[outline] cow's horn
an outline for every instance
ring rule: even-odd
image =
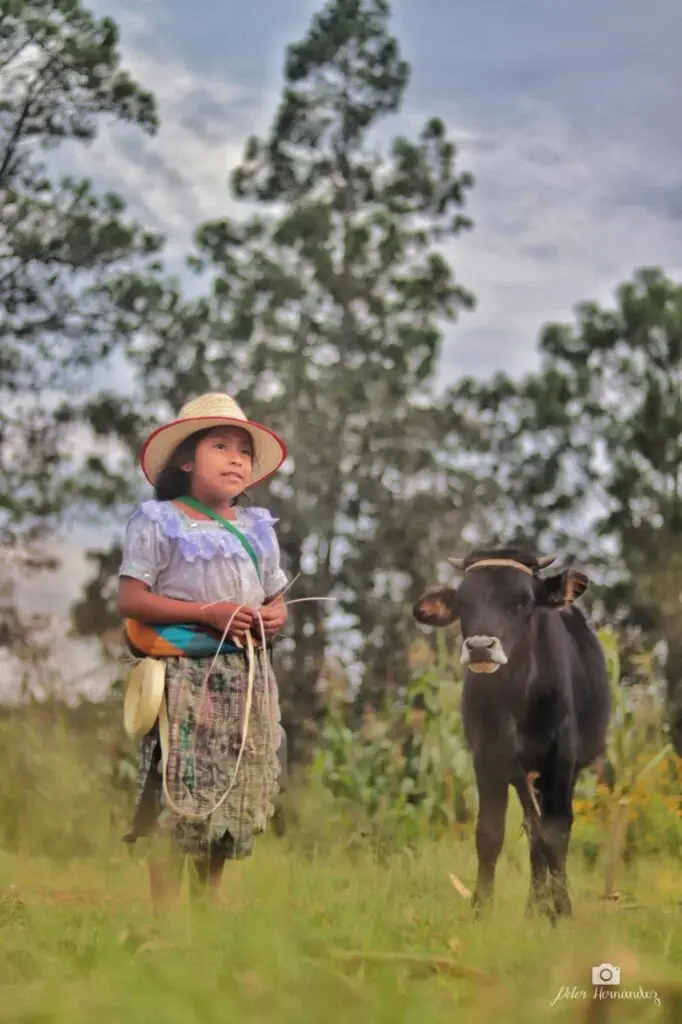
[[[551,556],[542,556],[537,559],[537,564],[539,569],[543,569],[547,568],[556,561],[557,555]]]
[[[465,560],[461,558],[448,557],[447,560],[454,568],[460,571],[464,570],[464,564]]]

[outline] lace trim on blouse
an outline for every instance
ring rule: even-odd
[[[225,599],[223,594],[234,592],[235,596],[246,603],[259,603],[284,589],[288,580],[280,564],[279,540],[273,527],[277,521],[266,508],[239,509],[235,525],[247,536],[256,553],[261,569],[262,581],[258,582],[249,556],[237,537],[212,520],[195,520],[168,502],[161,502],[151,499],[138,506],[129,518],[125,531],[119,575],[137,578],[152,587],[160,585],[160,592],[177,599],[207,601]]]
[[[237,537],[211,520],[195,520],[185,516],[170,502],[158,502],[152,499],[142,503],[131,518],[135,518],[141,515],[158,525],[163,535],[176,543],[177,549],[186,562],[193,563],[198,559],[209,560],[220,554],[236,557],[247,561],[250,557]],[[276,552],[273,527],[278,521],[266,508],[250,507],[239,511],[239,521],[234,523],[248,538],[256,550],[259,561],[263,561]]]

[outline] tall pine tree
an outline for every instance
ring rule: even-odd
[[[667,646],[665,670],[671,736],[678,752],[682,753],[682,286],[666,277],[658,268],[645,268],[618,288],[614,308],[607,310],[592,302],[580,304],[576,326],[553,324],[544,330],[540,345],[545,358],[563,374],[576,405],[576,415],[589,426],[593,439],[592,451],[583,453],[584,474],[599,483],[600,510],[595,522],[597,536],[616,544],[618,580],[611,582],[604,596],[609,615],[642,633],[649,647],[662,640]]]
[[[46,565],[38,541],[57,526],[71,497],[70,471],[75,469],[73,429],[78,422],[78,404],[93,382],[92,373],[139,324],[134,310],[120,306],[119,294],[130,287],[131,275],[140,274],[148,281],[156,276],[161,241],[125,216],[123,202],[113,195],[96,196],[89,182],[50,172],[49,156],[64,143],[74,147],[93,139],[100,123],[128,122],[151,134],[157,126],[154,100],[121,67],[116,24],[109,18],[95,18],[75,0],[0,0],[0,264],[0,543],[6,572]],[[11,580],[3,579],[0,641],[9,643],[20,627],[12,603]]]
[[[521,539],[545,553],[556,552],[588,565],[601,613],[622,632],[624,676],[637,679],[636,661],[631,654],[664,643],[669,722],[675,746],[682,754],[682,474],[682,287],[655,268],[641,270],[618,288],[613,309],[585,301],[577,307],[575,324],[547,324],[540,334],[541,371],[517,382],[501,377],[482,383],[460,382],[447,397],[451,409],[466,418],[471,430],[471,446],[484,473],[495,469],[501,489],[490,505],[490,534],[501,540]]]
[[[278,649],[285,721],[292,735],[292,755],[301,756],[316,715],[314,688],[329,641],[329,614],[343,615],[347,624],[337,636],[348,656],[352,651],[363,667],[363,697],[379,700],[387,686],[403,682],[409,588],[423,584],[445,553],[445,538],[459,529],[474,483],[451,469],[441,449],[440,414],[431,402],[441,343],[441,326],[474,301],[457,282],[440,248],[471,224],[461,213],[472,178],[457,171],[455,150],[440,119],[430,119],[415,140],[399,137],[380,153],[376,132],[384,119],[400,110],[410,72],[390,31],[387,0],[331,0],[314,18],[306,38],[286,50],[284,94],[267,138],[248,140],[243,161],[232,177],[233,195],[261,206],[264,212],[240,222],[221,220],[200,227],[191,266],[211,280],[210,294],[164,318],[134,358],[149,392],[175,409],[191,394],[219,387],[232,391],[250,413],[282,432],[292,451],[289,470],[273,479],[263,497],[278,515],[282,552],[291,574],[302,574],[290,597],[336,597],[337,607],[311,601],[292,607],[291,640]]]

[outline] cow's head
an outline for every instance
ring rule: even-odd
[[[528,642],[528,628],[535,609],[539,607],[558,610],[568,606],[588,588],[589,580],[585,574],[571,567],[553,576],[542,578],[537,574],[555,561],[555,556],[537,557],[515,549],[475,552],[463,559],[449,558],[449,562],[464,575],[458,589],[443,586],[429,589],[413,607],[413,615],[420,623],[440,627],[446,626],[459,619],[463,638],[461,657],[462,665],[475,672],[493,673],[508,662],[517,646]]]

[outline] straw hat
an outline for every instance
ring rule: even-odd
[[[155,430],[144,443],[140,455],[140,463],[147,480],[154,485],[173,452],[179,444],[192,434],[203,429],[228,425],[242,428],[251,435],[254,445],[254,471],[249,486],[253,486],[273,474],[283,463],[287,455],[287,446],[271,429],[249,420],[239,406],[229,395],[221,393],[207,393],[187,402],[181,409],[177,418]]]

